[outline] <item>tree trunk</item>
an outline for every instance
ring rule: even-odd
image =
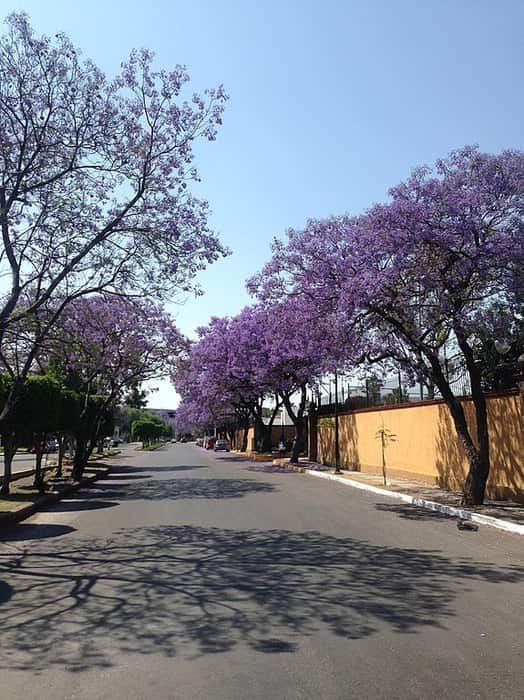
[[[308,435],[309,438],[308,443],[308,459],[313,462],[316,462],[318,458],[318,416],[316,412],[310,408],[309,417],[308,415],[309,420]]]
[[[44,441],[40,441],[38,444],[38,450],[36,454],[35,466],[35,470],[34,487],[38,489],[42,493],[45,489],[44,478],[42,470],[42,464]]]
[[[254,434],[255,432],[255,450],[259,452],[263,452],[267,448],[268,440],[268,432],[267,427],[264,423],[261,416],[257,415],[255,417]],[[271,438],[269,433],[269,446]]]
[[[272,447],[272,425],[264,425],[261,448],[261,453],[271,453]]]
[[[12,461],[16,451],[16,440],[14,434],[10,433],[2,434],[2,443],[4,447],[4,472],[2,480],[2,485],[0,491],[0,495],[5,496],[10,494],[10,485],[12,473]]]
[[[297,411],[295,414],[290,399],[290,394],[281,394],[282,401],[288,414],[292,420],[295,427],[296,435],[290,460],[291,463],[298,464],[300,455],[304,450],[305,446],[306,428],[304,414],[307,398],[306,385],[300,385],[300,393],[301,397]]]
[[[241,448],[241,452],[246,452],[247,450],[248,438],[249,429],[249,425],[245,425],[242,429],[242,437]]]
[[[306,428],[305,419],[302,415],[301,417],[297,417],[294,421],[296,436],[293,446],[290,462],[294,464],[298,464],[300,454],[304,451],[305,447]]]
[[[47,445],[47,433],[38,433],[35,445],[37,446],[35,462],[35,468],[34,487],[38,489],[41,493],[45,490],[44,481],[44,477],[42,469],[42,461]]]
[[[490,469],[489,438],[488,429],[486,400],[483,394],[478,395],[475,391],[473,398],[476,416],[478,448],[469,457],[469,470],[463,488],[463,505],[481,505],[484,501],[486,487]]]
[[[75,455],[74,453],[72,476],[77,481],[81,479],[88,459],[87,440],[84,436],[81,437],[77,435],[76,440]]]
[[[61,433],[57,433],[58,451],[58,464],[56,472],[56,477],[61,479],[63,471],[63,459],[65,452],[65,436]]]
[[[463,488],[463,496],[462,501],[463,505],[481,505],[484,500],[485,489],[489,471],[489,455],[486,451],[486,445],[483,451],[475,446],[469,431],[462,405],[457,401],[458,406],[453,406],[448,403],[453,419],[458,436],[464,448],[469,464],[469,470]]]
[[[463,488],[463,493],[462,504],[467,506],[480,505],[484,502],[485,492],[487,481],[489,474],[489,465],[483,457],[479,454],[476,458],[470,459],[469,470]]]
[[[478,447],[474,446],[475,450],[471,450],[468,454],[470,465],[463,489],[463,505],[481,505],[484,501],[485,491],[490,469],[489,441],[486,400],[482,388],[482,382],[481,373],[478,365],[475,361],[474,353],[461,329],[455,328],[455,333],[460,348],[464,356],[470,379],[472,398],[475,409],[477,428],[477,439]]]
[[[466,454],[469,464],[469,470],[463,488],[462,504],[469,506],[482,504],[484,500],[485,489],[489,472],[489,443],[487,423],[487,412],[485,399],[479,387],[473,395],[477,421],[477,434],[479,446],[475,445],[468,426],[462,404],[454,395],[443,373],[438,358],[429,358],[431,362],[436,385],[440,391],[450,411],[457,434]]]

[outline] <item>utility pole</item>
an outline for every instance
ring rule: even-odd
[[[338,404],[338,373],[335,369],[335,380],[334,384],[335,396],[335,473],[340,473],[340,458],[339,435],[339,427]]]

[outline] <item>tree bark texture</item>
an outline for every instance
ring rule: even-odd
[[[459,400],[453,393],[442,371],[440,364],[436,358],[432,363],[435,382],[443,397],[450,411],[457,434],[466,454],[469,464],[469,469],[463,487],[462,503],[467,506],[480,505],[484,502],[485,491],[490,467],[488,426],[486,401],[480,387],[480,382],[470,375],[472,387],[472,398],[476,414],[478,446],[474,443],[466,418],[463,406]]]
[[[11,433],[2,434],[2,443],[4,447],[4,474],[2,480],[2,485],[0,490],[0,494],[4,496],[10,494],[10,486],[12,475],[12,461],[16,451],[16,442],[15,435]]]

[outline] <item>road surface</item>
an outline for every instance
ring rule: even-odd
[[[0,535],[1,669],[2,697],[32,699],[219,700],[301,700],[485,698],[522,699],[523,692],[524,539],[485,527],[476,532],[459,531],[454,520],[382,497],[294,473],[283,473],[220,453],[210,453],[191,445],[176,444],[151,453],[128,452],[115,459],[113,476]]]
[[[35,469],[35,456],[36,455],[24,452],[19,452],[14,455],[12,466],[12,473],[18,473],[24,471]],[[49,464],[57,462],[57,455],[52,453],[48,455],[44,455],[42,462],[43,466],[47,466]]]

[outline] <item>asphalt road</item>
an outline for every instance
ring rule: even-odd
[[[0,534],[0,673],[2,697],[20,699],[230,700],[390,698],[415,699],[523,698],[524,639],[524,539],[484,527],[477,532],[458,531],[455,520],[294,472],[282,473],[220,453],[216,455],[191,445],[170,445],[158,452],[125,454],[116,459],[111,478]]]
[[[12,473],[16,473],[29,470],[27,469],[35,469],[35,456],[36,455],[24,452],[19,452],[14,455],[12,466]],[[57,455],[52,453],[44,456],[42,462],[43,466],[57,461]]]

